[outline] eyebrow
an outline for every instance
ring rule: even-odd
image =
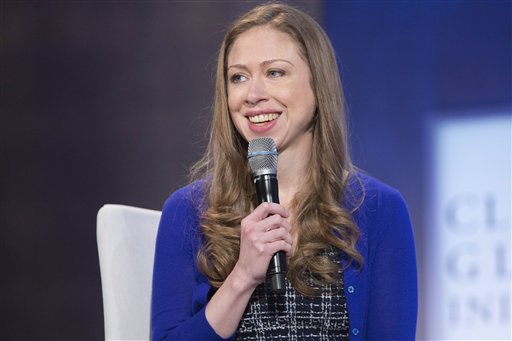
[[[260,67],[263,67],[267,65],[271,64],[275,62],[284,62],[289,64],[293,66],[295,66],[293,63],[288,60],[284,59],[270,59],[272,60],[267,60],[260,63]],[[231,68],[239,68],[247,70],[248,69],[247,66],[246,66],[242,64],[234,64],[227,67],[227,71],[228,70]]]

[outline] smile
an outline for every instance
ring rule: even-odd
[[[279,114],[275,113],[272,113],[268,114],[262,114],[258,115],[250,116],[248,118],[251,123],[262,123],[269,122],[275,120],[279,117]]]

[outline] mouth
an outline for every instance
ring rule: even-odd
[[[249,121],[254,124],[262,124],[276,120],[279,116],[279,114],[277,113],[264,113],[266,114],[261,114],[250,116],[248,116]]]

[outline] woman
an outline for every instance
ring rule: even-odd
[[[244,340],[414,340],[417,305],[416,270],[413,237],[406,206],[398,192],[354,170],[349,157],[344,120],[344,107],[337,66],[331,44],[320,26],[306,14],[287,5],[267,4],[255,8],[233,23],[225,37],[219,53],[213,119],[209,145],[204,157],[193,169],[196,181],[174,193],[165,203],[157,239],[153,284],[152,319],[152,338],[156,340],[213,340],[226,338]],[[248,142],[259,137],[272,137],[279,152],[278,172],[280,204],[257,204],[254,186],[246,160]],[[288,268],[285,294],[276,294],[269,291],[266,273],[271,256],[278,251],[286,251]]]

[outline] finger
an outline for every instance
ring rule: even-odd
[[[264,219],[259,223],[264,231],[268,231],[277,228],[281,227],[285,229],[287,232],[291,231],[291,224],[284,218],[278,215],[271,215]]]
[[[289,216],[288,212],[283,206],[279,205],[281,204],[264,202],[259,205],[251,214],[252,215],[253,215],[256,220],[261,220],[265,218],[270,215],[279,215],[285,218]]]
[[[261,241],[265,243],[270,243],[278,241],[284,241],[289,244],[292,244],[292,237],[291,235],[286,229],[282,228],[277,228],[272,230],[271,230],[263,234],[261,238]]]
[[[280,240],[275,242],[267,244],[268,248],[268,252],[272,255],[280,251],[284,251],[287,255],[290,255],[292,251],[292,245],[288,243],[283,240]]]

